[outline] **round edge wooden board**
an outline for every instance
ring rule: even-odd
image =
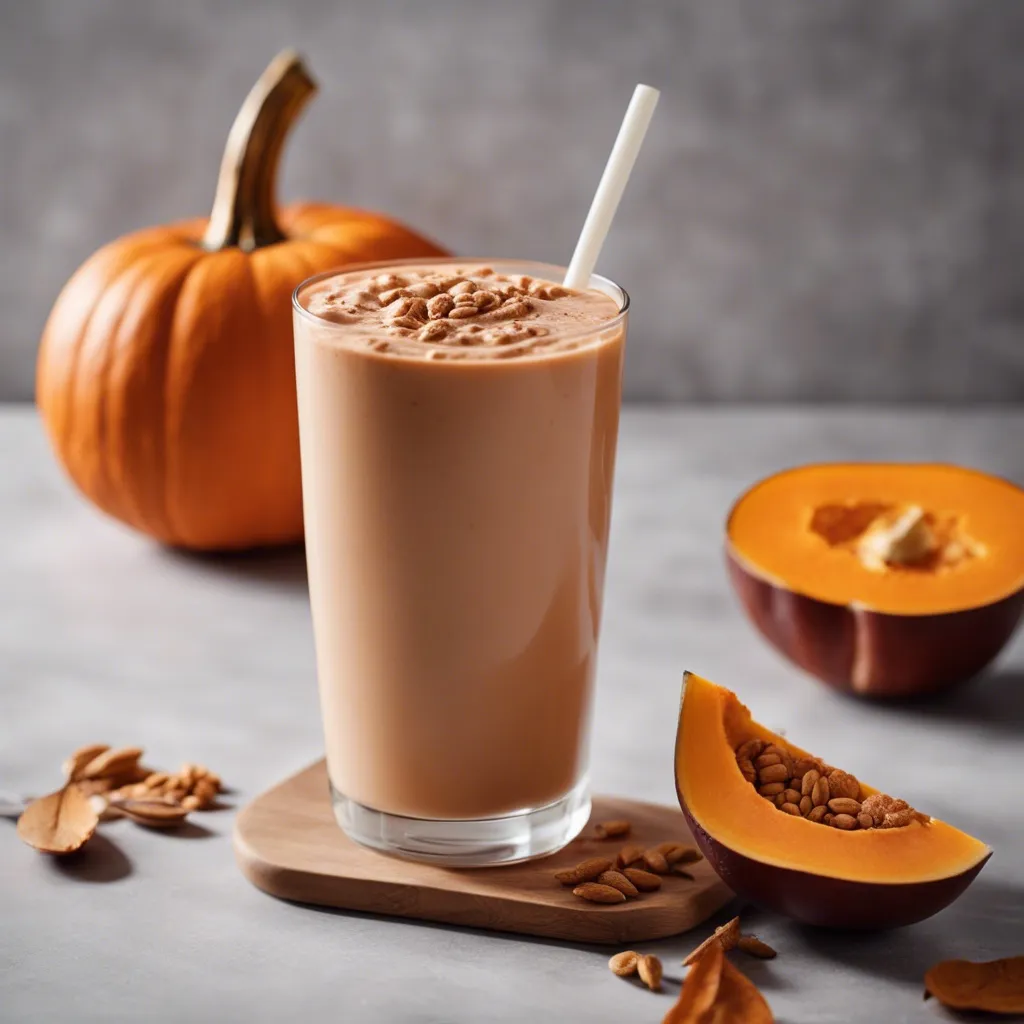
[[[554,881],[553,873],[591,856],[615,856],[624,841],[593,838],[593,822],[626,818],[634,825],[629,841],[650,847],[666,840],[692,841],[680,809],[614,797],[595,796],[591,821],[580,837],[556,854],[533,862],[490,869],[455,870],[386,856],[352,843],[336,824],[330,804],[325,763],[320,761],[260,795],[239,813],[234,832],[235,857],[245,877],[264,892],[290,901],[508,932],[591,943],[624,943],[661,938],[687,931],[709,918],[733,896],[704,860],[688,867],[695,880],[665,875],[661,890],[612,906],[587,903]]]

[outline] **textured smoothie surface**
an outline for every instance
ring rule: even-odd
[[[571,290],[558,283],[525,275],[506,275],[486,266],[474,266],[453,262],[400,267],[387,271],[341,273],[316,284],[303,298],[304,308],[317,317],[346,327],[332,334],[338,344],[432,359],[483,358],[510,358],[531,353],[571,350],[596,341],[601,327],[615,320],[621,311],[617,301],[600,290]]]

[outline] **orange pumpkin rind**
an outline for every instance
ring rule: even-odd
[[[937,819],[917,820],[902,828],[846,832],[782,813],[751,786],[738,768],[733,749],[746,739],[757,738],[787,747],[797,757],[812,756],[755,722],[733,693],[687,672],[677,737],[676,774],[678,800],[703,855],[727,885],[740,895],[807,924],[838,928],[874,929],[901,926],[931,917],[958,897],[976,877],[992,853],[985,844]],[[862,783],[864,796],[878,792]]]
[[[303,536],[301,487],[291,312],[291,292],[306,277],[344,264],[446,255],[444,250],[406,228],[379,215],[322,204],[298,204],[278,210],[272,191],[285,135],[316,86],[296,55],[286,51],[271,63],[246,100],[229,137],[211,218],[145,229],[113,241],[91,256],[64,286],[45,326],[37,366],[36,400],[54,452],[79,490],[104,512],[168,544],[198,550],[230,550],[298,542]]]
[[[730,579],[751,621],[774,647],[806,671],[840,690],[872,698],[902,698],[942,690],[976,676],[1004,647],[1024,615],[1024,491],[1005,480],[957,466],[930,464],[864,464],[809,465],[778,473],[754,485],[734,504],[727,521],[726,550]],[[902,522],[907,529],[898,539],[887,533]]]

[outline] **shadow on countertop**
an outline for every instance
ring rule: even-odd
[[[49,858],[49,864],[56,873],[77,881],[92,883],[108,883],[121,880],[129,876],[133,870],[131,862],[119,846],[98,831],[78,852],[65,856]]]
[[[300,544],[286,547],[259,549],[241,552],[210,553],[168,548],[161,549],[161,557],[205,571],[237,577],[243,581],[266,585],[272,588],[305,592],[307,588],[306,562],[304,546]]]
[[[981,727],[1001,732],[1024,733],[1024,668],[1008,668],[985,674],[945,694],[916,700],[897,701],[885,706],[895,714],[912,715],[918,719],[964,723],[968,727]]]
[[[1017,923],[1024,917],[1024,888],[1001,881],[979,878],[954,904],[935,919],[936,927],[929,928],[927,922],[885,932],[866,932],[836,931],[798,926],[807,944],[823,957],[873,977],[882,976],[898,981],[920,983],[922,987],[925,972],[940,961],[959,958],[988,959],[1016,952]],[[977,946],[979,938],[987,938],[992,951],[991,955],[983,955],[964,946],[967,940]]]

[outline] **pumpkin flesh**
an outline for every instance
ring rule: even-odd
[[[847,832],[783,813],[769,800],[765,799],[742,777],[733,750],[747,739],[757,738],[786,747],[797,757],[812,756],[754,721],[745,706],[729,691],[687,673],[676,748],[676,777],[680,803],[709,862],[735,891],[810,923],[852,927],[903,924],[938,911],[965,888],[992,854],[985,844],[941,821],[915,822],[901,828]],[[863,796],[878,792],[862,783]]]
[[[780,473],[756,484],[738,500],[728,518],[726,548],[730,579],[751,620],[771,644],[805,670],[840,690],[874,698],[899,698],[937,691],[972,678],[994,659],[1012,635],[1024,612],[1024,494],[1009,482],[971,470],[945,465],[838,464],[805,466]],[[895,523],[913,524],[903,536],[896,536]]]
[[[734,506],[727,524],[729,550],[748,570],[791,591],[834,604],[855,604],[873,611],[897,615],[942,614],[990,604],[1024,589],[1024,492],[1008,482],[986,474],[950,465],[922,464],[835,464],[807,466],[777,474],[752,487]],[[854,543],[868,528],[872,511],[918,505],[936,520],[937,528],[972,549],[949,563],[927,560],[921,566],[889,566],[883,571],[868,570],[857,556]],[[825,525],[828,511],[849,510],[852,525],[846,535]],[[865,513],[858,523],[858,509]]]

